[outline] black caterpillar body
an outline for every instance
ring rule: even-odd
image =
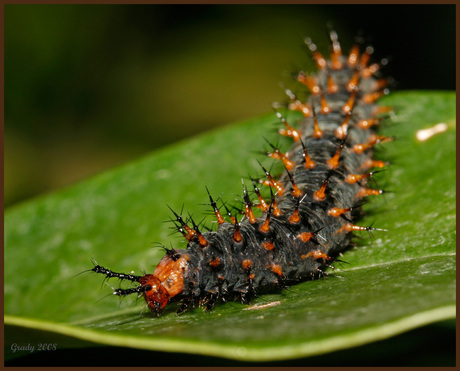
[[[319,70],[313,77],[300,72],[297,79],[309,87],[312,94],[307,102],[300,102],[290,90],[286,91],[291,101],[289,109],[302,111],[305,118],[300,130],[293,129],[281,115],[277,114],[286,128],[279,133],[292,137],[295,142],[289,153],[283,154],[276,148],[268,155],[282,160],[286,168],[279,180],[275,180],[267,170],[265,183],[273,189],[271,200],[264,201],[255,182],[254,187],[259,199],[256,205],[251,199],[243,183],[245,210],[243,219],[239,221],[233,217],[231,223],[224,220],[213,198],[209,195],[211,203],[219,224],[217,231],[201,233],[193,221],[190,227],[179,214],[174,213],[178,229],[188,240],[187,250],[168,250],[153,274],[138,276],[116,273],[96,264],[92,271],[139,283],[135,288],[114,290],[115,295],[123,296],[133,293],[143,295],[149,308],[158,315],[171,300],[183,300],[178,313],[196,303],[211,310],[217,300],[240,299],[247,303],[257,294],[281,288],[296,282],[317,278],[330,263],[338,260],[337,255],[349,246],[353,230],[375,230],[375,228],[354,226],[353,221],[360,212],[360,205],[365,196],[383,193],[366,187],[367,179],[373,175],[372,169],[386,166],[385,162],[373,160],[372,148],[375,144],[392,139],[376,135],[374,128],[379,121],[378,115],[385,110],[373,103],[385,92],[386,80],[378,80],[374,76],[380,65],[368,63],[372,49],[368,47],[360,56],[359,47],[354,46],[348,56],[343,56],[335,32],[331,32],[332,47],[331,60],[325,60],[311,40],[305,39]],[[262,210],[261,217],[255,217],[251,209],[256,206]]]

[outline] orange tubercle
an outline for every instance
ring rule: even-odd
[[[301,140],[301,142],[303,149],[303,156],[305,160],[305,168],[308,169],[313,169],[316,165],[316,164],[311,158],[308,153],[304,143]]]
[[[327,90],[328,94],[334,94],[338,92],[339,91],[339,87],[338,86],[334,81],[331,75],[329,74],[328,73],[327,81],[328,87],[327,85]]]
[[[350,97],[347,102],[343,105],[342,110],[345,113],[351,112],[354,106],[355,102],[356,96],[358,89],[356,89],[351,93]]]
[[[364,174],[348,174],[344,181],[350,184],[354,184],[359,181],[369,178],[374,173],[368,173]]]
[[[268,268],[274,273],[281,277],[284,277],[284,275],[280,266],[276,264],[272,264],[267,267]]]
[[[342,55],[341,47],[338,38],[337,34],[334,30],[330,32],[330,37],[332,42],[331,61],[331,68],[335,70],[338,70],[344,67],[341,59]]]
[[[310,92],[314,95],[316,95],[320,93],[320,87],[317,82],[317,78],[312,76],[305,75],[305,73],[301,72],[297,75],[297,80],[309,88]]]
[[[313,110],[313,116],[314,127],[313,136],[315,139],[319,139],[323,137],[324,133],[320,128],[318,122],[315,112]]]
[[[366,170],[372,168],[382,168],[389,165],[389,164],[390,163],[379,160],[366,159],[361,165],[359,169],[360,170]]]
[[[297,185],[296,183],[291,184],[293,185],[292,194],[294,197],[299,198],[303,193]]]
[[[316,163],[312,160],[308,154],[307,154],[304,156],[305,160],[305,168],[308,169],[313,169],[316,165]]]
[[[299,235],[296,236],[296,238],[301,240],[302,241],[306,243],[307,242],[314,236],[314,233],[312,232],[304,232]]]
[[[297,224],[300,220],[299,212],[298,207],[297,207],[292,215],[290,216],[289,221],[290,224]]]
[[[333,47],[333,51],[331,54],[331,68],[335,70],[338,70],[342,68],[343,66],[343,64],[340,58],[342,55],[342,54],[340,50],[340,47],[338,52],[337,53]]]
[[[361,59],[359,62],[361,69],[363,69],[368,66],[367,65],[369,61],[370,57],[373,52],[373,48],[369,46],[368,46],[363,54],[362,53]]]
[[[314,250],[309,252],[305,255],[302,255],[303,258],[303,256],[308,257],[313,257],[314,259],[318,259],[329,260],[334,259],[320,250]]]
[[[374,90],[379,90],[384,88],[387,87],[388,83],[388,79],[379,79],[375,81],[375,83],[372,88]]]
[[[313,58],[318,68],[318,69],[322,69],[326,68],[327,64],[326,60],[322,55],[320,52],[316,51],[314,52],[313,53]]]
[[[220,225],[226,222],[225,221],[225,220],[222,215],[219,211],[218,209],[215,213],[215,215],[217,219],[218,225]]]
[[[374,64],[361,70],[361,74],[363,78],[369,78],[373,75],[380,69],[380,65],[378,63],[374,63]]]
[[[257,220],[252,210],[251,205],[247,204],[245,204],[245,215],[248,219],[250,223],[251,224],[257,223],[256,222]]]
[[[271,187],[276,189],[278,194],[278,196],[282,196],[285,193],[285,189],[284,188],[278,180],[278,182],[274,180],[272,176],[267,172],[266,174],[268,178],[268,180],[264,180],[263,183],[263,184]]]
[[[246,259],[244,260],[243,260],[242,264],[243,268],[247,270],[251,268],[252,266],[252,261],[250,259]]]
[[[352,92],[356,89],[358,88],[360,75],[359,71],[356,71],[351,78],[347,83],[345,86],[346,86],[347,91]]]
[[[377,144],[386,142],[391,141],[394,139],[392,137],[382,136],[374,134],[372,134],[369,138],[367,143],[357,144],[356,144],[352,147],[352,151],[358,154],[359,154],[372,147]]]
[[[284,164],[285,166],[288,170],[292,170],[295,166],[295,164],[293,161],[289,160],[287,156],[276,148],[275,149],[273,152],[269,153],[267,153],[268,156],[272,158],[281,160]]]
[[[326,196],[325,191],[329,181],[327,180],[329,179],[325,179],[322,184],[321,188],[319,190],[314,193],[313,197],[316,201],[320,201],[319,202],[324,200]]]
[[[297,198],[299,198],[302,194],[303,193],[299,188],[295,182],[294,178],[293,177],[288,170],[290,169],[287,169],[287,173],[290,181],[292,185],[292,195]]]
[[[361,98],[363,102],[367,104],[371,104],[384,95],[385,95],[385,91],[383,90],[375,92],[365,94],[362,98]]]
[[[393,110],[393,107],[389,106],[376,106],[372,113],[374,115],[378,115],[390,112]]]
[[[359,57],[359,47],[358,45],[354,45],[350,51],[347,61],[347,62],[350,67],[354,67],[357,65]]]
[[[320,109],[321,114],[329,114],[331,112],[331,108],[329,106],[323,93],[321,93],[321,111]]]
[[[351,149],[354,153],[359,154],[363,153],[366,150],[372,147],[373,145],[374,144],[369,144],[363,143],[361,144],[355,144]]]
[[[232,215],[230,214],[232,213],[228,213],[228,215],[230,219],[232,224],[236,224],[236,218]]]
[[[344,120],[340,126],[336,129],[335,134],[336,137],[341,140],[344,140],[347,135],[349,123],[350,117],[351,119],[352,113],[350,112],[348,112]]]
[[[259,227],[259,230],[263,233],[267,233],[270,229],[269,230],[270,220],[270,213],[267,213],[267,217],[263,224]]]
[[[239,229],[236,229],[234,233],[232,238],[234,242],[239,243],[243,240],[243,238]]]
[[[273,215],[277,217],[278,217],[283,214],[282,213],[277,204],[274,198],[273,197],[271,204],[271,206],[273,210]]]
[[[207,187],[206,188],[211,204],[210,202],[210,205],[213,209],[215,215],[219,226],[226,222],[219,210],[216,203],[213,199]]]
[[[384,191],[382,190],[373,189],[362,187],[361,187],[357,194],[356,193],[355,198],[363,198],[372,195],[378,195],[383,194]]]
[[[183,226],[184,230],[185,229],[189,236],[189,239],[193,239],[197,234],[197,232],[185,224]]]
[[[198,239],[200,246],[204,247],[208,246],[209,243],[208,242],[202,234],[201,233],[198,235]]]
[[[293,138],[295,142],[299,141],[301,136],[300,132],[289,125],[283,117],[279,116],[281,121],[285,127],[287,129],[279,129],[278,131],[280,135],[287,136]]]
[[[351,223],[345,223],[340,229],[336,231],[336,234],[338,234],[342,232],[346,232],[359,231],[369,230],[369,227],[365,227],[354,225]]]
[[[327,165],[330,169],[334,170],[338,167],[342,150],[343,150],[344,144],[342,143],[337,150],[333,157],[327,161]]]
[[[274,246],[273,242],[269,241],[267,242],[262,243],[262,246],[265,250],[270,251],[274,250],[275,246]]]
[[[379,123],[381,119],[377,119],[373,118],[375,119],[363,119],[359,121],[358,121],[357,125],[359,128],[364,130],[369,128]]]
[[[310,117],[311,113],[311,110],[309,106],[305,104],[298,100],[295,101],[289,104],[289,109],[295,111],[299,111],[303,113],[305,117]]]
[[[216,257],[210,261],[209,264],[211,267],[216,268],[220,265],[221,261],[220,258]]]
[[[260,204],[255,206],[265,212],[266,212],[269,210],[269,206],[262,196],[261,197],[260,191],[255,185],[254,181],[253,183],[255,192],[259,200]]]
[[[343,208],[333,207],[327,211],[329,216],[335,217],[335,218],[339,217],[343,214],[352,210],[352,208]]]

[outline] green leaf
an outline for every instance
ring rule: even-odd
[[[394,106],[395,112],[381,133],[395,136],[397,140],[379,145],[378,157],[393,163],[389,170],[374,175],[378,185],[392,192],[378,197],[365,207],[368,215],[358,223],[390,230],[360,235],[359,246],[345,253],[343,259],[347,262],[322,279],[293,286],[283,292],[259,296],[251,307],[236,303],[220,304],[210,313],[196,309],[179,316],[175,315],[176,304],[172,304],[161,317],[155,317],[144,309],[144,304],[127,298],[120,303],[103,282],[103,277],[87,272],[74,276],[93,267],[90,258],[118,272],[151,272],[164,253],[161,248],[152,248],[157,241],[177,247],[186,247],[180,238],[170,236],[168,205],[179,211],[183,205],[197,219],[208,209],[197,204],[207,203],[205,184],[217,198],[223,192],[223,200],[234,200],[233,193],[240,193],[242,176],[259,174],[253,152],[263,148],[263,138],[280,124],[272,114],[201,135],[73,186],[17,206],[5,212],[5,324],[14,328],[4,340],[7,345],[18,341],[29,328],[68,336],[68,340],[58,343],[59,347],[81,346],[79,339],[90,342],[143,349],[211,355],[242,360],[263,361],[303,357],[351,347],[383,339],[426,324],[455,317],[455,94],[448,92],[403,92],[387,96],[381,103]],[[415,139],[416,131],[441,122],[447,123],[449,129],[422,142]],[[19,355],[6,352],[6,358]],[[118,286],[113,279],[107,285]]]

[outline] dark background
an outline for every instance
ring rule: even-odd
[[[327,21],[337,30],[345,52],[360,29],[375,48],[374,61],[389,56],[392,62],[382,70],[386,76],[392,76],[397,83],[393,90],[424,89],[455,89],[455,5],[349,5],[345,6],[327,5],[132,6],[122,5],[5,5],[5,202],[7,206],[66,185],[136,158],[168,144],[209,129],[270,111],[270,103],[285,99],[279,83],[290,84],[290,73],[300,68],[314,69],[303,42],[304,36],[311,36],[325,54],[328,50]],[[453,321],[424,327],[384,341],[357,348],[300,360],[275,362],[270,365],[351,366],[424,366],[454,365],[455,329]],[[182,356],[137,350],[95,347],[64,350],[51,354],[30,355],[11,361],[9,365],[69,365],[69,359],[75,365],[243,365],[239,362],[191,355]]]
[[[451,5],[214,5],[208,6],[156,5],[5,5],[5,205],[9,206],[27,198],[61,187],[138,157],[173,142],[208,129],[268,112],[272,102],[286,99],[279,83],[292,84],[290,74],[298,69],[315,70],[302,38],[311,36],[324,53],[328,54],[327,21],[337,30],[346,53],[360,29],[375,48],[374,61],[390,56],[392,62],[382,71],[396,80],[395,90],[420,89],[455,89],[455,6]]]

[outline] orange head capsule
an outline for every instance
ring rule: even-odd
[[[131,274],[117,273],[96,264],[92,271],[96,273],[100,273],[105,275],[109,278],[117,277],[121,280],[126,280],[140,283],[137,287],[126,289],[116,289],[112,294],[123,297],[135,293],[142,294],[150,310],[159,315],[171,298],[182,293],[184,289],[184,273],[189,257],[186,251],[177,251],[171,248],[162,259],[156,268],[154,274],[146,274],[143,276],[138,276]]]
[[[142,277],[139,282],[141,287],[146,287],[150,286],[150,290],[143,291],[143,295],[150,310],[158,314],[159,314],[169,301],[169,299],[183,292],[184,286],[184,273],[189,256],[186,252],[179,254],[178,252],[174,255],[167,254],[163,257],[156,268],[153,275],[148,274]]]
[[[169,301],[170,296],[168,292],[165,287],[163,287],[160,280],[152,275],[149,274],[142,277],[140,281],[140,286],[146,290],[143,292],[143,296],[146,302],[149,309],[155,313],[160,314],[162,310],[166,305]]]

